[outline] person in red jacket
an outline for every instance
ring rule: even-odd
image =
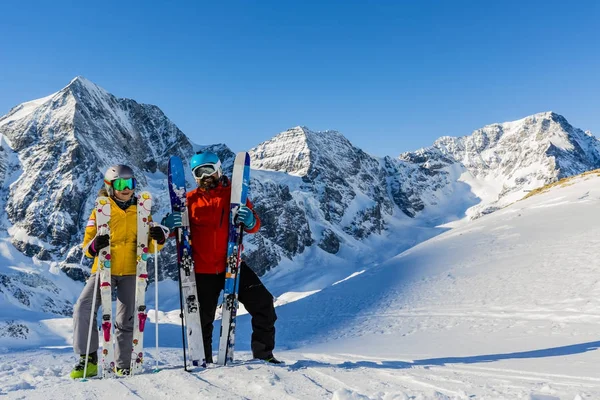
[[[193,258],[194,262],[206,361],[212,363],[212,346],[213,324],[220,293],[224,288],[229,227],[230,198],[231,188],[229,179],[223,174],[219,157],[213,152],[202,152],[194,155],[189,162],[198,187],[187,193],[187,200]],[[251,346],[254,358],[277,364],[281,363],[272,355],[275,344],[275,322],[277,318],[273,303],[273,296],[262,283],[256,274],[243,260],[240,265],[239,300],[251,316],[252,331]],[[239,208],[237,215],[237,222],[243,224],[245,233],[256,233],[260,227],[260,220],[253,208],[252,202],[248,199],[246,205]],[[173,212],[165,217],[163,224],[172,229],[182,225],[181,214]]]

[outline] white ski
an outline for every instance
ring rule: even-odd
[[[138,196],[137,207],[137,255],[136,278],[136,286],[134,316],[134,325],[132,345],[132,354],[130,372],[131,376],[143,372],[143,359],[144,355],[143,344],[144,331],[147,315],[145,296],[148,278],[147,267],[147,261],[149,254],[148,242],[149,230],[149,221],[152,204],[152,198],[150,192],[144,191]]]
[[[101,361],[103,378],[115,378],[114,342],[113,341],[112,300],[110,240],[109,245],[100,250],[97,256],[98,260],[97,269],[96,273],[99,274],[102,311],[102,320],[100,333],[102,337],[102,354]],[[111,207],[109,197],[98,197],[95,202],[96,212],[96,218],[97,236],[108,234],[110,239],[110,227]]]

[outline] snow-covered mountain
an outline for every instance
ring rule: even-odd
[[[530,190],[563,177],[600,167],[599,141],[590,133],[573,128],[563,117],[553,113],[541,113],[513,122],[489,125],[462,138],[441,137],[431,147],[393,157],[374,157],[357,148],[337,131],[314,132],[305,127],[292,128],[251,149],[252,169],[251,196],[264,224],[260,233],[246,237],[245,258],[265,279],[276,296],[291,291],[312,291],[319,290],[353,273],[384,262],[405,250],[448,229],[440,225],[468,216],[478,217],[518,200]],[[0,206],[5,212],[0,220],[0,236],[5,246],[15,246],[26,258],[15,261],[5,258],[8,268],[0,272],[0,289],[4,288],[4,295],[28,310],[38,293],[26,285],[6,285],[1,282],[24,282],[11,272],[30,262],[59,267],[75,280],[83,280],[88,270],[80,268],[82,232],[106,168],[111,164],[126,162],[137,172],[141,188],[154,194],[154,214],[159,219],[167,212],[166,163],[172,154],[187,160],[194,151],[207,148],[218,153],[223,161],[225,172],[230,175],[234,155],[225,144],[194,145],[157,107],[117,98],[83,77],[77,77],[60,91],[44,98],[21,104],[0,119]],[[159,255],[161,278],[176,278],[175,256],[171,244]],[[64,296],[64,303],[53,308],[59,313],[69,308],[69,296]],[[322,274],[325,267],[332,273]]]
[[[598,335],[600,292],[596,259],[600,235],[600,170],[568,179],[496,212],[473,221],[454,223],[451,230],[419,244],[377,266],[368,266],[314,293],[286,293],[278,297],[277,354],[287,365],[275,366],[249,360],[251,322],[248,315],[239,316],[236,332],[236,359],[242,362],[226,367],[213,366],[190,373],[183,371],[176,282],[160,282],[161,304],[159,331],[160,350],[146,349],[147,373],[116,381],[92,379],[85,383],[68,378],[74,355],[68,346],[72,336],[70,319],[56,316],[33,326],[32,341],[0,338],[0,394],[10,399],[82,399],[102,396],[191,399],[200,396],[227,399],[254,398],[268,399],[381,400],[404,399],[426,400],[475,399],[584,400],[600,398],[600,357]],[[154,343],[154,313],[151,299],[145,343]],[[336,271],[321,265],[321,275],[332,275]],[[1,310],[16,310],[0,298]],[[150,373],[157,360],[161,371]]]
[[[374,233],[379,234],[385,229],[385,220],[382,214],[390,216],[394,215],[394,204],[387,192],[386,174],[377,158],[370,156],[354,146],[342,135],[336,131],[313,132],[303,127],[297,127],[286,131],[250,150],[252,167],[259,171],[252,183],[252,195],[256,202],[258,211],[265,224],[259,242],[260,255],[277,253],[281,256],[270,260],[266,267],[275,267],[282,257],[292,257],[314,244],[327,253],[338,254],[342,243],[363,239]],[[271,252],[263,238],[278,246]]]
[[[265,172],[253,181],[253,195],[267,226],[255,240],[260,251],[255,253],[256,264],[269,269],[279,264],[283,258],[292,258],[313,245],[332,254],[337,254],[342,246],[348,247],[373,235],[380,237],[396,233],[393,225],[404,223],[406,215],[422,228],[434,226],[466,216],[475,218],[498,209],[520,199],[531,190],[562,178],[600,167],[600,143],[592,134],[572,127],[562,116],[549,112],[534,115],[515,122],[489,125],[462,138],[442,137],[431,147],[403,154],[398,158],[372,156],[355,147],[337,131],[314,132],[304,127],[297,127],[281,133],[251,150],[253,168]]]
[[[15,246],[25,254],[42,260],[57,259],[71,256],[74,244],[81,240],[81,229],[91,210],[92,200],[100,187],[103,174],[108,166],[126,161],[145,172],[139,176],[142,186],[148,185],[146,176],[164,169],[170,155],[188,156],[192,151],[192,145],[184,134],[156,106],[141,104],[129,99],[119,99],[82,77],[77,77],[60,91],[44,98],[21,104],[0,119],[0,134],[7,146],[1,160],[2,208],[7,212],[1,227],[7,228]]]
[[[481,203],[469,210],[468,214],[473,217],[492,212],[522,198],[526,192],[562,178],[600,167],[600,142],[589,131],[585,132],[570,125],[564,117],[552,112],[546,112],[533,115],[517,121],[485,126],[468,136],[458,138],[450,137],[442,137],[435,142],[432,147],[401,155],[400,159],[416,163],[427,169],[434,171],[452,164],[459,164],[462,172],[459,180],[468,184],[475,195],[481,199]]]

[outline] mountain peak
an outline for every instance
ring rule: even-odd
[[[0,154],[0,181],[5,181],[8,171],[23,171],[20,175],[15,173],[15,179],[7,190],[0,190],[0,208],[6,210],[6,218],[0,222],[0,230],[8,223],[26,231],[27,237],[13,236],[13,243],[29,255],[39,254],[40,259],[64,255],[65,245],[77,236],[86,212],[86,205],[92,204],[103,172],[107,166],[125,161],[136,171],[156,172],[165,170],[170,154],[188,158],[192,152],[192,146],[187,138],[162,112],[158,107],[140,104],[132,100],[117,98],[84,77],[77,76],[55,95],[18,105],[6,117],[0,117],[0,134],[3,140],[18,157],[9,158]],[[147,182],[143,172],[138,181],[142,186]],[[42,226],[53,226],[52,231],[47,230]]]
[[[333,130],[328,129],[323,131],[313,131],[309,128],[305,126],[297,126],[289,129],[285,132],[294,132],[297,134],[301,134],[305,136],[309,140],[319,140],[320,138],[324,138],[328,136],[333,136],[338,138],[342,138],[347,140],[339,131]]]
[[[293,175],[301,176],[305,176],[310,166],[310,149],[308,145],[310,133],[308,128],[300,126],[296,126],[285,131],[251,149],[250,151],[253,166],[258,169],[283,171]]]
[[[77,76],[71,80],[68,85],[64,87],[61,91],[63,93],[72,93],[75,97],[79,99],[87,93],[92,96],[101,97],[112,97],[112,95],[102,88],[86,78],[82,76]]]
[[[473,208],[471,216],[487,213],[520,199],[526,190],[531,190],[565,176],[575,175],[591,169],[600,168],[600,142],[592,135],[574,127],[561,115],[551,111],[547,111],[527,116],[518,120],[487,125],[474,131],[471,135],[460,137],[445,136],[436,140],[433,146],[409,153],[401,154],[400,159],[417,163],[426,169],[431,165],[449,165],[455,161],[464,171],[468,171],[463,181],[472,187],[472,192],[482,200],[481,204]]]
[[[75,77],[69,82],[69,85],[78,83],[81,84],[93,84],[91,81],[84,77],[80,75],[79,75]]]
[[[356,150],[352,144],[340,133],[334,130],[314,131],[305,126],[296,126],[280,133],[271,139],[262,143],[250,150],[253,166],[258,169],[281,171],[298,176],[303,176],[307,174],[317,155],[321,158],[333,157],[338,154]]]
[[[536,113],[514,121],[508,121],[500,123],[495,123],[487,125],[479,130],[485,129],[489,127],[496,127],[501,126],[505,128],[512,127],[519,127],[527,124],[531,124],[542,123],[545,121],[551,121],[559,124],[566,128],[571,126],[568,122],[565,117],[553,111],[546,111],[544,112]]]
[[[561,116],[553,111],[544,111],[546,112],[541,112],[534,114],[531,116],[529,117],[540,118],[550,118],[561,117]]]

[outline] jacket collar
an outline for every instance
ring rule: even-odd
[[[120,209],[125,212],[130,206],[138,204],[137,203],[137,198],[134,194],[129,201],[121,201],[112,196],[110,198],[115,205]]]

